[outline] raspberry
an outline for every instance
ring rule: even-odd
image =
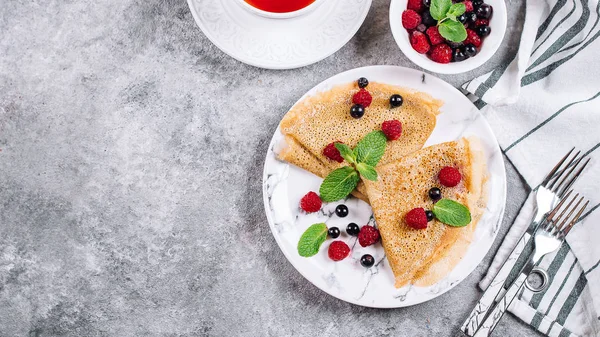
[[[413,10],[407,9],[409,10],[405,10],[402,14],[402,23],[404,28],[409,29],[415,29],[421,22],[421,17],[418,13]]]
[[[329,144],[324,148],[323,153],[326,157],[339,163],[342,163],[343,161],[344,160],[339,151],[335,146],[335,143],[342,143],[338,141]]]
[[[435,46],[434,46],[431,51],[430,56],[433,61],[439,63],[444,63],[442,64],[449,63],[452,59],[452,49],[446,44],[439,44]]]
[[[320,210],[322,205],[322,202],[320,198],[316,193],[311,191],[306,194],[300,201],[300,205],[301,209],[308,213],[312,213],[316,212]]]
[[[424,209],[422,208],[414,208],[405,215],[405,221],[407,225],[415,229],[423,229],[427,228],[428,221],[427,220],[427,216]]]
[[[388,121],[384,121],[382,124],[382,130],[383,132],[386,136],[388,140],[396,140],[400,138],[402,131],[402,124],[400,121],[396,120],[390,120]]]
[[[465,12],[472,12],[474,9],[473,3],[470,1],[468,0],[463,2],[465,6],[466,9]]]
[[[445,40],[440,34],[436,25],[431,27],[429,27],[426,31],[427,36],[428,36],[431,43],[431,45],[436,45],[441,43],[445,41]]]
[[[481,39],[478,34],[474,31],[470,29],[467,29],[467,37],[465,41],[464,42],[465,45],[470,43],[471,44],[478,48],[482,44]]]
[[[427,38],[423,33],[416,31],[412,33],[412,35],[410,40],[412,48],[419,53],[424,54],[428,52],[430,48],[430,46],[429,42]]]
[[[350,249],[346,243],[342,241],[336,240],[338,241],[333,241],[330,245],[328,251],[328,257],[334,261],[340,261],[344,259],[349,255],[350,251]]]
[[[355,104],[359,104],[366,108],[366,107],[370,106],[370,105],[372,101],[372,97],[370,93],[365,89],[361,89],[353,95],[352,102]]]
[[[413,10],[417,12],[421,12],[423,8],[423,5],[422,0],[408,0],[407,7],[407,9]]]
[[[479,26],[489,26],[489,20],[483,19],[478,19],[475,21],[475,25],[476,27]]]
[[[460,173],[456,168],[447,166],[443,168],[442,168],[438,175],[438,179],[439,179],[441,184],[447,187],[453,187],[457,185],[458,185],[461,180],[462,177]]]
[[[376,243],[379,240],[380,236],[379,232],[375,227],[368,225],[364,225],[361,229],[358,235],[358,239],[359,243],[362,247],[366,247]]]

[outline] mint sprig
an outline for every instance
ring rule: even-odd
[[[440,21],[444,19],[449,10],[452,5],[452,0],[432,0],[430,6],[430,13],[433,18],[439,22]]]
[[[435,203],[432,211],[437,219],[441,222],[450,226],[455,227],[463,227],[467,225],[471,222],[471,215],[469,209],[465,206],[458,202],[448,199],[441,199]]]
[[[376,181],[378,177],[377,171],[371,166],[365,163],[360,163],[356,165],[356,168],[360,174],[362,176],[366,179],[373,181]]]
[[[334,145],[338,150],[343,158],[349,163],[351,164],[355,164],[357,160],[357,157],[350,147],[345,144],[341,143],[334,143]]]
[[[438,26],[438,30],[441,35],[448,40],[455,42],[460,42],[464,41],[467,37],[467,32],[463,24],[457,21],[450,20],[445,22],[444,22]]]
[[[322,200],[326,202],[332,202],[346,198],[356,187],[359,181],[361,176],[366,179],[376,181],[378,176],[374,167],[378,164],[385,152],[387,141],[385,134],[381,131],[373,131],[365,136],[352,151],[346,144],[336,142],[335,145],[342,156],[350,165],[332,171],[324,180],[320,187],[319,193]]]
[[[384,153],[387,141],[385,134],[381,131],[373,131],[365,136],[357,145],[353,152],[356,154],[358,164],[359,163],[364,163],[370,166],[375,167],[380,160]]]
[[[453,17],[455,18],[465,13],[466,9],[466,7],[464,3],[456,3],[451,5],[447,13],[446,14],[447,17]]]
[[[326,202],[331,202],[343,199],[349,195],[356,187],[360,179],[358,174],[354,168],[350,166],[344,166],[333,171],[325,178],[320,187],[319,193],[322,200]]]
[[[316,255],[318,252],[320,247],[326,239],[327,235],[328,229],[325,223],[318,223],[310,226],[302,235],[298,243],[297,249],[300,256],[305,257],[310,257]]]
[[[465,13],[466,7],[464,3],[458,3],[452,4],[452,0],[431,0],[430,13],[432,17],[438,21],[438,30],[441,36],[450,41],[455,42],[463,42],[467,37],[467,33],[464,25],[457,20],[457,17]]]

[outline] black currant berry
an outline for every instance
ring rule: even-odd
[[[401,95],[397,94],[393,94],[390,98],[390,105],[395,108],[396,107],[400,107],[403,103],[403,99]]]
[[[360,262],[362,266],[368,268],[374,265],[375,261],[372,255],[368,254],[366,254],[361,257]]]
[[[440,200],[442,196],[441,191],[439,188],[435,187],[432,187],[428,192],[429,197],[434,201]]]
[[[488,19],[492,16],[493,10],[492,6],[491,6],[487,4],[482,4],[482,5],[478,7],[475,11],[477,17],[484,19]]]
[[[462,49],[463,48],[455,48],[453,52],[453,61],[455,62],[459,62],[464,60],[468,58],[467,57]]]
[[[434,218],[434,213],[432,211],[429,210],[425,211],[425,212],[427,219],[428,222],[432,221]]]
[[[335,238],[339,237],[341,232],[340,231],[338,227],[332,227],[328,229],[328,234],[331,238]]]
[[[354,104],[356,105],[353,105],[350,111],[351,116],[356,119],[361,118],[364,114],[365,113],[365,109],[362,105],[358,104]]]
[[[347,216],[349,212],[347,206],[342,204],[343,205],[338,205],[335,210],[335,212],[338,217],[342,217],[342,218]]]
[[[472,44],[467,44],[464,48],[464,52],[466,56],[471,57],[475,56],[477,53],[478,52],[476,46]]]
[[[369,82],[366,77],[362,77],[358,79],[357,83],[360,89],[361,88],[366,88],[368,86]]]
[[[491,28],[488,26],[483,25],[475,28],[475,32],[481,37],[487,37],[491,32]]]
[[[359,234],[360,230],[359,226],[355,223],[349,223],[346,229],[347,234],[352,236],[356,236]]]

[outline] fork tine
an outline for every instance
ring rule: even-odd
[[[554,188],[556,183],[558,182],[565,172],[573,163],[577,158],[581,152],[582,151],[578,151],[575,155],[568,163],[565,168],[556,173],[555,177],[551,178],[550,181],[553,181],[550,184],[547,188],[555,192]]]
[[[581,208],[570,223],[569,224],[563,231],[564,235],[566,236],[577,222],[579,221],[579,219],[583,212],[587,207],[589,203],[589,199]]]
[[[578,152],[575,158],[573,159],[578,158],[577,159],[571,163],[571,161],[565,168],[559,177],[562,176],[562,180],[557,178],[553,183],[553,185],[557,183],[559,183],[551,190],[556,193],[559,189],[562,184],[568,179],[571,174],[579,164],[584,157],[577,158],[579,154],[579,152]],[[568,172],[564,176],[562,175],[564,172]]]
[[[571,188],[571,187],[576,181],[579,177],[590,161],[592,159],[588,158],[587,160],[564,187],[560,188],[560,190],[558,194],[560,196],[566,191]],[[574,165],[572,170],[571,171],[580,163],[578,161],[578,163]],[[559,185],[560,185],[564,184],[563,183],[562,181]],[[572,172],[569,172],[569,176],[570,174]],[[584,157],[580,158],[583,159]]]
[[[564,198],[561,198],[560,202],[556,205],[546,217],[546,221],[550,221],[558,211],[566,200],[567,200],[573,191],[571,189]]]
[[[565,218],[561,223],[561,224],[557,226],[557,230],[560,232],[571,217],[571,216],[576,209],[578,209],[579,206],[584,199],[583,195],[579,200],[575,205],[575,206],[571,208],[569,212]],[[577,197],[576,195],[573,200],[574,201]]]
[[[579,195],[580,194],[576,194],[571,200],[566,207],[563,208],[562,211],[556,219],[553,218],[552,221],[554,225],[555,228],[558,228],[557,224],[558,224],[565,214],[571,207],[571,206],[575,200],[576,200]]]
[[[547,184],[557,171],[564,162],[570,155],[574,150],[575,148],[574,146],[555,166],[548,174],[544,179],[541,185],[544,186]]]

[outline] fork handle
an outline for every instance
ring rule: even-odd
[[[493,331],[508,308],[513,301],[519,294],[523,288],[524,283],[535,266],[536,262],[536,259],[530,259],[517,278],[508,289],[504,295],[498,302],[492,311],[482,324],[473,337],[489,337]]]
[[[533,238],[528,230],[520,239],[509,256],[495,276],[494,278],[477,303],[467,319],[463,324],[461,328],[462,331],[469,336],[473,336],[476,332],[496,301],[496,299],[505,286],[506,281],[511,272],[514,268],[519,257],[528,247],[533,245]]]

